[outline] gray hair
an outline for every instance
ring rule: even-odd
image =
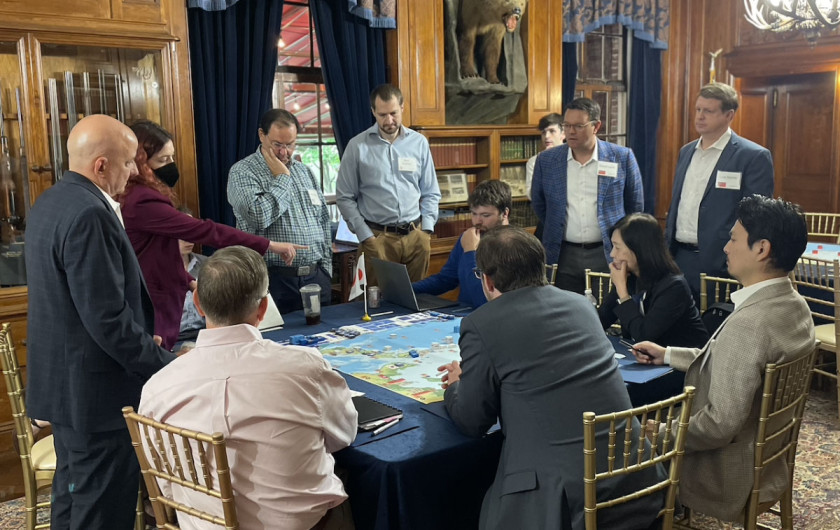
[[[213,324],[219,326],[226,326],[245,323],[257,308],[262,300],[268,293],[268,273],[266,264],[262,257],[255,251],[242,246],[232,246],[217,251],[206,261],[198,275],[198,294],[200,307]]]

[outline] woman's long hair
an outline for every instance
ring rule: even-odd
[[[664,277],[674,274],[680,274],[680,270],[665,244],[664,236],[657,220],[650,214],[638,212],[625,216],[613,226],[611,233],[618,231],[627,248],[635,254],[639,271],[639,275],[637,283],[637,291],[641,292],[649,289]]]
[[[148,161],[166,145],[172,138],[171,134],[159,125],[149,120],[140,120],[130,126],[138,141],[138,147],[135,158],[138,174],[129,178],[125,192],[121,195],[126,196],[134,186],[142,185],[156,190],[168,198],[174,203],[176,199],[176,195],[173,189],[168,186],[155,176],[154,172],[149,165]]]

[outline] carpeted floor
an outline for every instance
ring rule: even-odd
[[[798,530],[840,530],[840,448],[840,423],[837,416],[837,405],[834,392],[812,392],[807,403],[805,416],[800,434],[794,480],[794,528]],[[23,499],[18,499],[0,504],[0,530],[16,530],[24,528]],[[696,513],[693,522],[695,528],[705,530],[718,530],[717,522],[709,518]],[[760,520],[774,528],[780,528],[777,518],[765,515]]]

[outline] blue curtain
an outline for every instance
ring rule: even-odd
[[[644,208],[646,213],[655,214],[657,181],[656,168],[656,144],[661,105],[661,50],[656,48],[649,42],[634,37],[631,56],[631,77],[629,91],[629,111],[628,144],[636,156],[642,176],[644,188]]]
[[[346,0],[310,0],[310,8],[321,55],[322,69],[331,110],[333,127],[340,156],[351,138],[372,125],[374,121],[370,109],[369,94],[377,86],[385,82],[385,58],[384,31],[369,27],[367,21],[348,13]]]
[[[396,4],[395,0],[347,0],[347,4],[350,12],[355,15],[368,21],[369,27],[393,29],[396,29]]]
[[[223,11],[207,11],[197,8],[188,10],[189,39],[193,93],[199,196],[202,217],[231,225],[236,222],[226,196],[226,184],[229,168],[237,161],[254,152],[258,144],[257,133],[259,117],[270,107],[272,88],[277,60],[277,48],[284,2],[280,0],[243,0]]]
[[[606,25],[618,23],[634,31],[637,38],[651,42],[655,48],[666,49],[668,45],[671,0],[563,0],[563,42],[584,42],[585,34]]]
[[[562,115],[566,105],[575,98],[576,77],[578,68],[577,61],[577,44],[573,42],[562,42],[562,100],[564,109],[555,110]]]

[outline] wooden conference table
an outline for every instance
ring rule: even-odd
[[[363,392],[371,398],[403,410],[404,420],[376,437],[361,432],[351,446],[335,454],[337,465],[348,473],[345,483],[350,499],[355,524],[357,529],[467,529],[476,527],[484,494],[494,479],[503,437],[498,430],[482,438],[472,438],[461,434],[445,413],[442,403],[428,405],[343,373],[351,389]],[[625,379],[636,381],[627,385],[634,405],[650,402],[677,394],[682,388],[682,373],[638,365],[628,356],[618,361]],[[351,324],[358,324],[363,313],[361,302],[322,307],[322,323],[314,326],[306,326],[302,311],[284,315],[285,329],[263,333],[267,339],[282,341],[296,334],[314,334]],[[411,312],[384,302],[376,312],[395,311],[382,319]],[[465,316],[468,308],[454,307],[440,311]],[[612,337],[617,352],[628,353]]]

